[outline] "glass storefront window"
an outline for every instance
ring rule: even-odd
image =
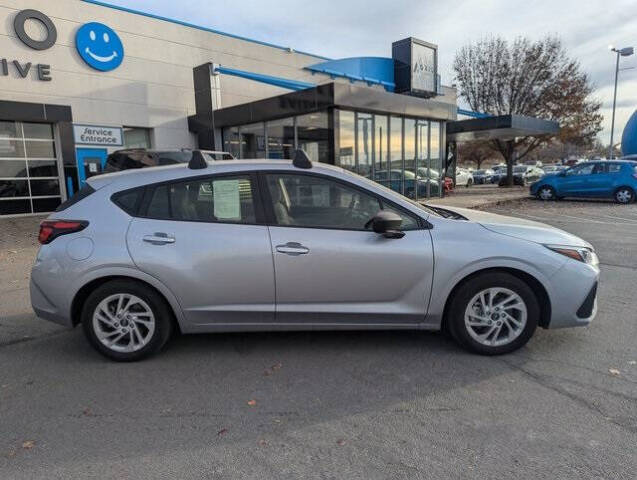
[[[386,186],[389,186],[388,172],[389,145],[388,138],[388,117],[380,115],[374,115],[374,180]]]
[[[297,134],[298,148],[303,149],[312,161],[328,163],[330,162],[329,128],[328,123],[328,111],[321,111],[297,117]]]
[[[266,122],[268,149],[267,157],[274,159],[292,159],[294,150],[294,117],[284,119]]]
[[[435,169],[439,173],[437,181],[438,187],[438,192],[430,191],[430,196],[442,196],[442,184],[444,179],[443,162],[443,158],[441,150],[441,123],[433,120],[430,124],[430,166],[432,173]],[[435,184],[433,181],[432,186]]]
[[[419,194],[422,187],[421,183],[416,179],[416,121],[413,119],[405,118],[404,123],[404,158],[405,162],[404,173],[405,182],[404,191],[404,195],[414,199]],[[426,191],[421,193],[425,195]]]
[[[390,188],[400,193],[403,193],[403,151],[402,118],[393,116],[390,120]]]
[[[265,149],[265,128],[264,123],[260,123],[245,125],[241,126],[240,130],[241,146],[241,158],[246,159],[265,158],[266,154]]]
[[[373,149],[372,151],[373,131],[373,117],[371,114],[363,113],[357,113],[357,148],[356,150],[358,162],[358,174],[365,177],[371,177],[372,161]]]
[[[239,127],[233,127],[229,128],[223,128],[224,151],[229,153],[236,158],[240,158],[239,143]]]
[[[417,120],[416,125],[416,147],[417,151],[416,158],[416,173],[420,180],[425,183],[422,193],[418,188],[416,191],[416,199],[424,198],[428,195],[427,191],[431,182],[430,179],[431,172],[429,166],[429,143],[428,139],[429,127],[429,122],[425,120]]]
[[[336,161],[336,165],[350,171],[356,171],[356,166],[354,153],[355,149],[355,116],[354,112],[341,110],[336,113],[336,120],[338,127],[336,151],[337,152]]]
[[[151,148],[150,134],[150,130],[146,128],[132,127],[123,127],[123,137],[124,148]]]

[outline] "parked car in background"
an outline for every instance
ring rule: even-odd
[[[545,174],[554,174],[566,169],[568,167],[566,167],[559,165],[549,165],[542,167],[542,171],[543,170]]]
[[[544,171],[538,167],[525,165],[515,165],[513,168],[513,179],[514,185],[524,186],[539,179],[544,175]],[[505,170],[499,179],[498,186],[507,186],[507,172]]]
[[[461,186],[470,187],[474,182],[472,174],[468,170],[461,168],[456,168],[455,186]]]
[[[179,163],[186,163],[192,158],[192,151],[187,149],[177,150],[152,150],[140,148],[118,150],[108,155],[104,168],[103,173],[111,173],[124,170],[150,167],[168,165]],[[222,160],[230,160],[235,158],[227,152],[214,151],[201,151],[209,161]]]
[[[637,161],[615,160],[611,161],[595,161],[580,163],[569,169],[555,174],[545,176],[530,186],[530,194],[543,200],[555,200],[567,197],[582,197],[613,198],[617,203],[626,204],[634,202],[637,189]]]
[[[327,164],[311,163],[306,156],[295,161],[259,160],[203,162],[129,171],[89,178],[80,198],[66,202],[40,225],[40,247],[30,278],[30,299],[37,316],[71,327],[81,324],[89,343],[102,354],[117,361],[136,361],[160,350],[175,331],[187,334],[210,332],[338,329],[392,329],[447,330],[462,347],[487,356],[514,351],[527,343],[537,328],[585,327],[595,317],[599,264],[592,246],[580,238],[544,224],[466,209],[427,208],[363,177]]]
[[[488,169],[480,169],[476,170],[472,173],[474,184],[487,184],[492,183],[492,180],[495,174],[494,170]]]

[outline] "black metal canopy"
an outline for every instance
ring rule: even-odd
[[[489,140],[493,139],[506,140],[511,140],[517,137],[551,135],[558,133],[559,129],[559,123],[528,116],[516,115],[503,115],[489,117],[455,121],[451,121],[447,123],[447,140],[461,142],[475,140]]]

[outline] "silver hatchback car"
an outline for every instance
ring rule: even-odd
[[[312,163],[300,152],[293,161],[269,160],[220,161],[208,164],[196,152],[190,164],[127,171],[90,178],[86,187],[42,223],[39,236],[41,246],[31,274],[31,301],[37,316],[71,327],[81,323],[90,343],[101,353],[117,361],[137,360],[161,349],[176,328],[183,333],[318,329],[419,329],[448,331],[462,346],[481,354],[502,354],[519,348],[529,340],[537,326],[553,328],[587,325],[595,315],[599,267],[592,245],[576,236],[542,224],[476,211],[423,206],[369,180],[330,165]]]

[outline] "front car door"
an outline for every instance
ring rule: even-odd
[[[147,187],[140,213],[142,218],[133,218],[127,236],[127,242],[132,257],[138,268],[160,280],[177,296],[191,329],[203,331],[231,324],[260,324],[274,321],[274,274],[272,254],[269,237],[256,191],[256,175],[247,173],[191,178]]]
[[[424,221],[412,214],[353,184],[322,175],[307,173],[272,172],[263,174],[261,186],[269,222],[276,278],[276,322],[289,325],[309,323],[347,328],[356,325],[413,325],[423,322],[427,308],[433,273],[432,241]],[[366,223],[381,209],[391,209],[402,216],[405,236],[399,239],[388,239],[365,228]]]
[[[596,163],[581,163],[565,171],[565,175],[560,180],[560,195],[578,195],[585,196],[590,195],[590,185],[589,181]]]

